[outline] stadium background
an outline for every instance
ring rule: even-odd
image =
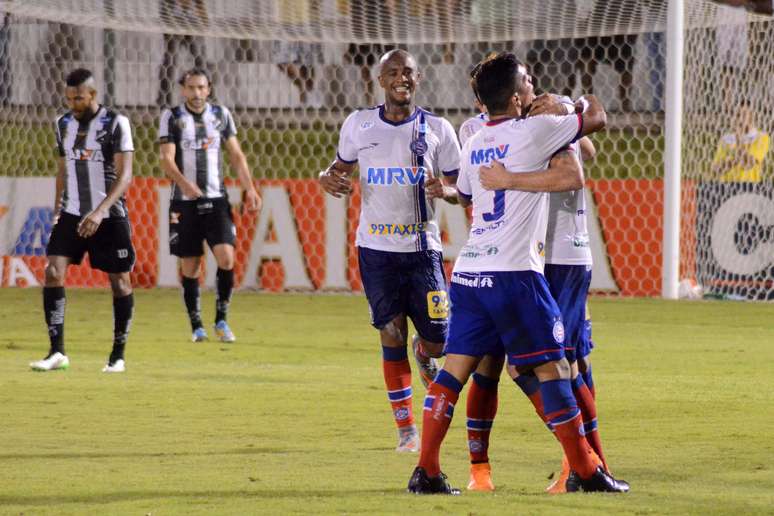
[[[0,149],[0,286],[31,286],[40,282],[50,221],[55,163],[51,122],[62,109],[61,78],[67,70],[83,65],[95,71],[102,100],[129,114],[135,130],[135,179],[128,194],[138,256],[133,282],[142,287],[176,285],[175,264],[166,251],[167,181],[157,164],[156,125],[163,99],[159,85],[197,62],[212,70],[216,100],[232,108],[252,171],[267,202],[259,218],[238,214],[237,285],[276,291],[359,291],[353,240],[359,201],[357,192],[346,201],[326,198],[313,179],[334,155],[339,126],[349,111],[367,104],[361,68],[349,50],[351,44],[398,44],[416,55],[424,76],[417,103],[449,118],[456,125],[475,113],[467,80],[469,68],[490,50],[510,49],[525,57],[535,73],[537,89],[579,95],[592,87],[610,112],[608,130],[594,139],[600,154],[587,168],[595,263],[594,290],[649,297],[661,293],[663,198],[664,101],[658,89],[664,85],[666,2],[656,0],[511,2],[410,0],[295,0],[283,2],[143,0],[129,3],[106,0],[73,1],[0,2],[5,13],[0,38],[0,135],[5,143]],[[719,27],[728,22],[715,3],[686,1],[680,278],[703,284],[708,294],[768,298],[772,289],[770,224],[774,217],[770,186],[771,159],[764,161],[764,184],[706,188],[717,140],[732,127],[736,107],[717,88],[726,82],[738,85],[732,99],[746,100],[758,115],[758,126],[766,131],[772,123],[772,91],[763,86],[774,68],[770,18],[746,14],[742,21],[747,45],[743,68],[726,66],[717,59]],[[732,256],[720,265],[708,235],[717,224],[711,213],[731,197],[754,188],[759,203],[746,227],[730,224],[724,241]],[[445,257],[451,263],[465,238],[467,221],[458,208],[443,206],[440,215],[446,246]],[[300,60],[314,71],[314,85],[302,100],[301,90],[278,65],[296,52],[301,43]],[[71,286],[105,286],[105,275],[83,266],[72,269],[69,280]],[[623,104],[614,57],[624,55],[632,71],[632,84],[624,88],[630,107]],[[598,62],[597,72],[584,78],[583,70],[592,61]],[[742,251],[732,249],[741,238],[753,241]],[[696,196],[704,188],[704,208]],[[175,84],[170,97],[179,100]]]

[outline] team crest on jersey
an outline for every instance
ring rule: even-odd
[[[564,342],[565,338],[565,332],[563,324],[561,320],[556,320],[553,326],[552,335],[556,342],[560,344]]]
[[[188,121],[184,118],[179,118],[175,120],[175,123],[178,128],[178,129],[182,131],[186,129]]]
[[[362,122],[359,128],[361,129],[359,130],[367,130],[375,126],[373,121],[365,121],[363,122]]]
[[[432,319],[444,319],[448,317],[449,309],[449,305],[447,293],[446,291],[441,290],[439,291],[431,291],[427,293],[428,316]]]
[[[418,156],[422,156],[426,153],[428,149],[428,145],[426,141],[422,139],[414,139],[410,144],[410,149],[414,154]]]

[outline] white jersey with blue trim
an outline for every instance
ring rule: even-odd
[[[384,105],[373,108],[355,111],[345,121],[341,129],[336,158],[345,163],[359,163],[361,195],[360,219],[356,235],[356,245],[380,251],[411,252],[426,250],[442,250],[439,227],[435,219],[434,201],[427,200],[424,187],[425,175],[456,175],[459,167],[459,145],[452,125],[445,119],[419,108],[408,118],[400,122],[388,121],[384,115]]]
[[[497,160],[513,173],[546,169],[553,155],[581,137],[582,119],[579,115],[563,116],[543,115],[525,119],[503,119],[487,122],[486,126],[468,140],[462,151],[457,187],[460,194],[470,199],[473,206],[473,219],[468,240],[460,252],[454,267],[455,272],[533,271],[542,273],[544,268],[544,253],[548,213],[548,194],[508,190],[489,191],[484,189],[479,180],[479,167]]]
[[[485,126],[486,122],[489,121],[487,113],[480,113],[479,115],[470,118],[463,122],[460,127],[458,133],[461,146],[464,146],[467,140]]]
[[[577,190],[568,192],[554,192],[550,194],[549,205],[549,213],[545,257],[545,263],[559,265],[585,265],[589,266],[593,263],[589,240],[586,215],[587,209],[585,195],[585,187]],[[575,142],[571,146],[582,165],[582,156],[579,142]],[[563,103],[573,105],[573,101],[569,97],[561,96],[557,98]]]

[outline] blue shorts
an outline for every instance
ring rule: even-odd
[[[446,353],[480,356],[505,352],[511,365],[520,366],[535,365],[564,358],[564,330],[560,311],[550,292],[544,276],[534,271],[516,271],[509,272],[456,273],[452,275],[450,290],[451,312],[448,335],[445,348]]]
[[[563,265],[545,264],[545,276],[552,294],[560,309],[565,329],[565,351],[567,359],[572,362],[589,354],[591,349],[590,335],[591,323],[587,317],[586,304],[591,278],[591,268],[584,265]]]
[[[360,247],[358,249],[360,274],[371,314],[371,324],[380,330],[401,313],[410,318],[420,337],[428,342],[441,343],[445,341],[448,325],[448,303],[442,253],[438,251],[422,251],[405,253],[381,251]]]

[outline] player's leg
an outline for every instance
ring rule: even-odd
[[[227,316],[234,285],[234,272],[236,232],[231,207],[226,199],[218,199],[213,202],[213,211],[203,216],[205,237],[214,255],[218,269],[216,273],[216,311],[214,327],[215,332],[221,342],[234,342],[236,339],[227,322]]]
[[[112,350],[105,366],[101,371],[112,373],[125,371],[124,351],[133,313],[134,303],[130,274],[135,262],[135,252],[131,239],[131,230],[128,219],[124,218],[104,219],[95,234],[86,240],[91,266],[108,274],[113,295],[114,335]]]
[[[504,353],[493,355],[486,355],[477,366],[468,393],[466,410],[467,414],[467,423],[468,445],[471,465],[468,489],[478,491],[494,491],[494,485],[491,479],[491,470],[488,453],[490,436],[498,405],[498,385],[504,361]]]
[[[230,244],[218,244],[212,248],[218,269],[216,273],[216,301],[215,332],[221,342],[234,342],[236,339],[227,322],[228,311],[233,291],[234,283],[234,267],[235,257],[234,246]]]
[[[199,279],[203,249],[204,232],[201,219],[196,210],[196,201],[172,201],[170,205],[170,214],[169,237],[170,253],[180,259],[179,263],[184,302],[191,326],[193,342],[200,342],[208,339],[202,323],[201,316],[200,290]]]
[[[66,213],[61,213],[52,230],[46,250],[48,260],[45,270],[45,281],[43,291],[43,309],[50,342],[49,352],[44,359],[29,363],[32,369],[38,371],[65,369],[69,367],[69,359],[66,354],[64,343],[64,323],[66,300],[64,287],[68,265],[80,263],[86,251],[85,241],[77,235],[77,226],[80,218]]]
[[[382,355],[382,368],[388,398],[399,435],[399,441],[396,451],[403,452],[416,452],[419,447],[419,435],[415,424],[412,406],[413,392],[411,383],[411,370],[407,350],[408,326],[404,308],[405,290],[402,286],[405,281],[401,276],[400,260],[404,259],[404,253],[393,253],[358,247],[359,269],[371,317],[371,323],[379,332]]]
[[[424,251],[405,256],[408,262],[403,276],[407,276],[407,312],[417,331],[412,340],[413,354],[423,383],[426,388],[433,380],[438,372],[438,364],[437,359],[443,356],[444,343],[448,326],[448,317],[449,307],[442,253],[438,251]]]

